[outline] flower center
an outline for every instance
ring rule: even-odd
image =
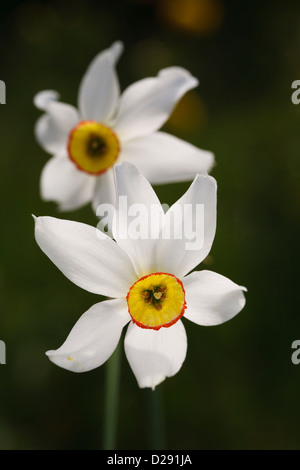
[[[163,327],[169,327],[178,321],[184,313],[186,307],[185,298],[185,292],[182,282],[173,275],[166,273],[153,273],[139,279],[136,283],[132,285],[127,295],[128,310],[132,318],[133,322],[142,328],[148,328],[157,330]]]
[[[109,167],[113,165],[118,156],[120,149],[120,147],[118,139],[114,132],[108,127],[95,121],[90,120],[88,121],[82,121],[70,131],[68,145],[68,153],[70,158],[79,169],[88,173],[97,175],[106,171]]]

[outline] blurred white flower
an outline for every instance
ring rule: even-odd
[[[125,353],[140,387],[154,387],[165,379],[177,373],[185,359],[187,348],[186,332],[181,317],[201,325],[218,325],[234,317],[245,305],[244,288],[221,275],[205,270],[187,274],[206,257],[210,250],[214,238],[216,226],[216,183],[213,177],[197,175],[187,192],[164,214],[156,195],[149,183],[133,165],[124,163],[115,165],[116,199],[116,220],[120,220],[118,200],[126,195],[129,205],[142,204],[150,210],[153,205],[159,205],[161,212],[156,211],[156,220],[151,219],[151,223],[158,224],[161,232],[166,224],[178,223],[179,218],[173,217],[178,205],[191,204],[204,204],[204,244],[197,250],[186,250],[186,240],[176,238],[170,234],[170,239],[133,239],[118,237],[120,226],[114,223],[114,240],[103,234],[99,237],[95,228],[81,223],[48,217],[36,217],[35,230],[36,240],[40,247],[58,268],[74,283],[87,291],[112,298],[96,304],[81,316],[60,348],[47,352],[50,360],[59,366],[75,372],[84,372],[102,365],[110,356],[118,344],[123,327],[129,323],[125,338]]]
[[[35,106],[46,112],[37,120],[35,130],[36,138],[42,147],[53,156],[42,170],[41,181],[41,194],[43,199],[57,202],[61,210],[73,210],[91,202],[95,211],[100,203],[113,203],[115,195],[113,176],[113,167],[116,162],[128,161],[136,165],[149,181],[153,184],[192,180],[197,173],[211,170],[214,160],[213,153],[199,149],[173,136],[158,130],[168,119],[175,105],[187,91],[197,86],[198,82],[187,70],[179,67],[170,67],[160,71],[157,77],[143,79],[129,86],[121,96],[115,66],[123,48],[122,42],[115,42],[111,47],[97,55],[88,68],[80,84],[78,98],[78,109],[68,104],[61,103],[57,92],[50,90],[39,92],[34,99]]]

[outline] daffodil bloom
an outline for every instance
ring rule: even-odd
[[[183,322],[186,319],[200,325],[217,325],[229,320],[241,310],[245,303],[243,288],[221,275],[207,270],[189,272],[208,255],[214,238],[216,225],[216,182],[210,175],[197,175],[187,192],[165,214],[152,187],[142,174],[131,164],[124,163],[115,165],[116,203],[115,220],[131,220],[120,217],[118,201],[122,197],[127,196],[129,206],[139,203],[150,209],[154,206],[159,208],[150,222],[159,226],[161,232],[166,224],[171,227],[169,239],[160,237],[139,239],[121,236],[122,222],[113,224],[113,239],[102,233],[99,237],[95,228],[84,224],[50,217],[36,217],[35,236],[40,247],[71,282],[90,292],[106,296],[111,299],[97,303],[81,316],[60,348],[46,352],[51,361],[61,367],[76,372],[84,372],[100,366],[111,356],[119,341],[123,328],[129,323],[125,336],[125,353],[140,387],[154,387],[165,379],[177,373],[185,359],[187,348],[187,338]],[[186,238],[174,237],[173,224],[184,224],[186,220],[174,217],[179,206],[204,204],[204,243],[196,250],[186,250]]]
[[[197,173],[210,170],[215,160],[211,152],[202,150],[167,133],[158,131],[167,120],[176,104],[187,91],[197,86],[198,82],[188,71],[180,67],[171,67],[161,70],[158,76],[143,79],[129,86],[121,96],[115,67],[122,50],[122,43],[116,42],[108,49],[97,55],[88,68],[80,84],[78,98],[78,108],[58,101],[59,96],[57,92],[49,90],[40,92],[35,96],[34,102],[37,107],[45,112],[38,120],[35,127],[35,135],[41,146],[52,156],[43,169],[41,177],[41,194],[43,199],[57,202],[61,210],[73,210],[91,202],[94,210],[102,203],[113,203],[115,195],[113,172],[113,164],[127,161],[135,164],[152,184],[192,180]]]

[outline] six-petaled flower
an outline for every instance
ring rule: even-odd
[[[245,299],[243,292],[245,288],[238,285],[222,275],[206,270],[190,272],[208,255],[213,242],[216,226],[216,181],[209,175],[197,175],[187,191],[165,214],[152,187],[142,174],[132,164],[124,163],[115,165],[116,206],[115,219],[113,226],[113,239],[104,234],[98,237],[96,228],[80,223],[48,217],[36,218],[35,237],[41,249],[72,282],[88,291],[111,298],[97,303],[81,316],[60,348],[47,352],[51,361],[64,368],[76,372],[84,372],[102,365],[111,355],[119,342],[122,330],[129,323],[124,340],[126,356],[140,386],[153,388],[165,379],[177,373],[185,359],[187,348],[187,338],[183,322],[185,318],[197,324],[206,326],[220,324],[232,318],[244,307]],[[163,232],[164,225],[184,224],[186,220],[173,217],[178,205],[191,204],[204,204],[204,244],[196,250],[187,250],[185,237],[177,238],[172,235],[177,230],[170,230],[170,238],[153,238],[133,239],[119,236],[123,228],[117,221],[129,219],[118,217],[119,199],[125,196],[128,200],[128,206],[138,203],[148,208],[159,205],[161,211],[154,211],[155,217],[150,220]]]
[[[197,173],[211,170],[215,159],[212,153],[198,148],[167,133],[157,131],[168,119],[175,105],[187,91],[197,86],[198,80],[183,68],[174,66],[161,70],[158,76],[143,79],[134,83],[126,89],[121,96],[115,66],[122,51],[122,43],[116,42],[108,49],[97,55],[88,68],[80,84],[78,98],[78,108],[58,101],[58,94],[53,91],[44,91],[37,94],[34,100],[36,106],[45,112],[37,121],[35,129],[36,138],[43,148],[52,155],[43,169],[41,177],[41,194],[43,199],[57,202],[61,210],[73,210],[91,202],[94,210],[102,203],[112,203],[114,198],[113,165],[118,162],[128,161],[136,165],[149,181],[153,184],[192,180]]]

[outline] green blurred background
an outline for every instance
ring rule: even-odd
[[[6,82],[8,104],[0,106],[0,182],[2,218],[0,240],[0,339],[6,342],[7,364],[0,366],[0,449],[100,449],[103,441],[105,366],[84,374],[73,374],[53,365],[43,352],[59,347],[80,315],[99,300],[97,296],[81,290],[66,279],[41,251],[34,240],[31,214],[55,216],[97,224],[90,207],[71,213],[58,213],[55,204],[40,201],[39,176],[48,156],[35,141],[33,127],[40,113],[32,104],[34,93],[45,88],[59,90],[63,102],[76,104],[78,85],[87,66],[95,55],[116,40],[124,41],[125,49],[117,68],[122,90],[133,81],[156,74],[162,68],[173,65],[183,66],[200,79],[200,86],[184,97],[163,129],[199,146],[215,152],[217,164],[212,172],[218,183],[218,221],[216,238],[210,255],[203,267],[220,273],[248,288],[246,307],[235,319],[221,326],[204,328],[185,321],[189,342],[187,358],[180,372],[159,386],[166,449],[300,449],[300,367],[291,362],[291,343],[300,336],[298,256],[300,195],[299,184],[300,107],[291,103],[291,83],[300,77],[300,1],[176,0],[116,0],[95,2],[56,0],[46,2],[30,1],[1,3],[0,30],[0,79]],[[123,353],[117,444],[117,449],[152,449],[149,417],[149,392],[140,390]],[[189,187],[187,183],[155,187],[162,202],[172,204]]]

